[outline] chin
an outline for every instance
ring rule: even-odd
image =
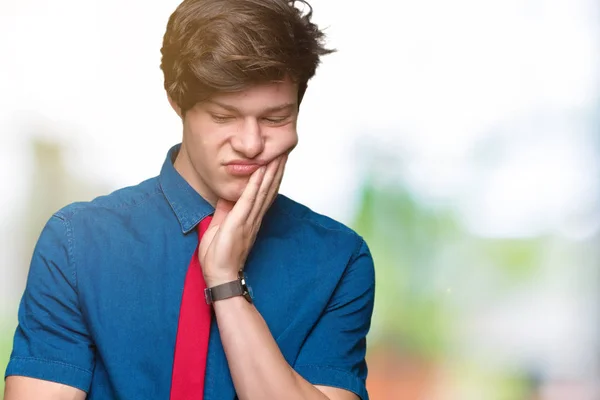
[[[223,188],[219,192],[219,197],[225,200],[232,202],[237,202],[241,196],[246,185],[246,184],[242,185],[229,185]]]
[[[241,196],[247,185],[249,181],[249,177],[234,177],[228,176],[223,179],[219,181],[215,182],[216,183],[213,187],[213,192],[220,198],[226,200],[230,202],[237,202]]]

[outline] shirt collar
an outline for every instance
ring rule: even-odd
[[[162,167],[159,177],[159,183],[163,193],[179,222],[183,233],[186,234],[193,230],[200,221],[214,212],[213,206],[195,191],[179,173],[175,168],[173,163],[180,149],[181,143],[172,147],[169,151]]]

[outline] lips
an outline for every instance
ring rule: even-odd
[[[248,176],[252,174],[262,166],[262,164],[258,163],[237,162],[233,162],[225,165],[227,171],[230,175],[239,176]]]

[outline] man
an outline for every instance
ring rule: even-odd
[[[185,0],[170,18],[164,38],[162,66],[169,101],[183,122],[183,142],[169,151],[159,176],[89,202],[72,204],[55,213],[46,224],[33,255],[26,289],[20,307],[13,352],[6,373],[6,400],[37,399],[234,399],[367,399],[365,351],[373,304],[375,269],[365,241],[348,228],[277,193],[288,156],[297,143],[296,124],[300,104],[309,79],[313,77],[321,55],[331,52],[323,47],[323,33],[289,0]]]

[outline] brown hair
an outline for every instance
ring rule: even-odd
[[[288,76],[299,85],[299,104],[303,96],[308,80],[313,78],[321,56],[335,51],[324,48],[324,33],[311,21],[312,9],[306,1],[286,0],[184,0],[170,17],[163,40],[161,68],[164,74],[164,86],[168,94],[184,113],[197,103],[206,99],[216,92],[232,92],[241,90],[253,84],[280,80]],[[306,14],[296,7],[297,2],[304,4],[309,9]]]

